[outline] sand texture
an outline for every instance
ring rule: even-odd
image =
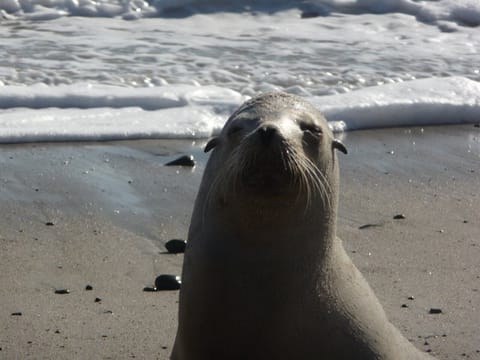
[[[186,238],[190,214],[206,159],[199,145],[188,141],[156,141],[150,140],[107,143],[2,145],[0,152],[0,359],[167,359],[175,336],[178,291],[144,292],[143,287],[153,285],[155,277],[161,274],[180,274],[183,256],[165,253],[164,243],[173,238]],[[341,184],[339,233],[349,254],[372,286],[390,318],[415,345],[441,359],[480,359],[480,129],[470,126],[440,127],[352,132],[343,139],[351,153],[341,157]],[[165,167],[165,163],[181,155],[191,153],[198,159],[196,168]],[[55,294],[56,289],[68,289],[70,294]],[[428,314],[431,308],[441,309],[442,314]],[[393,219],[402,213],[404,219]]]

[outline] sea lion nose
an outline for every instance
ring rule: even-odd
[[[275,127],[271,126],[261,126],[257,131],[262,142],[265,146],[269,145],[276,134],[277,133],[277,129]]]

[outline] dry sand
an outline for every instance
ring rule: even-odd
[[[175,336],[178,291],[144,292],[142,287],[151,286],[158,274],[180,274],[183,256],[166,254],[163,246],[170,238],[186,238],[191,209],[206,158],[197,144],[185,141],[131,141],[113,143],[5,145],[0,148],[0,359],[167,359]],[[440,359],[480,359],[480,129],[470,126],[352,132],[344,140],[351,154],[341,157],[342,183],[340,206],[339,233],[354,261],[370,282],[392,321],[421,349],[429,350]],[[184,153],[194,153],[199,163],[194,169],[162,166],[168,161]],[[68,288],[71,293],[63,295],[55,294],[55,289]],[[442,314],[429,314],[430,308],[441,308]],[[406,219],[394,220],[396,214],[404,214]],[[94,290],[84,290],[90,284]]]

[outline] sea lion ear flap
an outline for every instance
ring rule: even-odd
[[[349,154],[348,153],[346,146],[342,143],[343,142],[337,139],[334,139],[332,142],[332,148],[336,149],[340,151],[345,154]]]
[[[204,150],[205,153],[209,152],[211,150],[217,146],[219,142],[219,138],[218,137],[214,137],[216,138],[213,138],[209,141],[208,142],[205,147]]]

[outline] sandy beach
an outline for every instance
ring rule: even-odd
[[[191,210],[207,157],[202,153],[202,142],[163,140],[140,140],[123,142],[8,145],[0,145],[0,304],[0,359],[168,359],[175,334],[179,291],[144,292],[143,287],[152,285],[159,274],[180,274],[183,256],[165,253],[164,243],[173,238],[186,238]],[[341,184],[339,233],[349,254],[375,290],[389,317],[416,346],[435,355],[439,359],[480,359],[480,127],[462,126],[414,128],[350,132],[343,137],[350,155],[341,156]],[[193,154],[198,162],[195,168],[165,167],[165,163],[183,154]],[[69,289],[69,294],[55,294],[57,289]],[[430,314],[431,308],[441,310],[440,314]]]

